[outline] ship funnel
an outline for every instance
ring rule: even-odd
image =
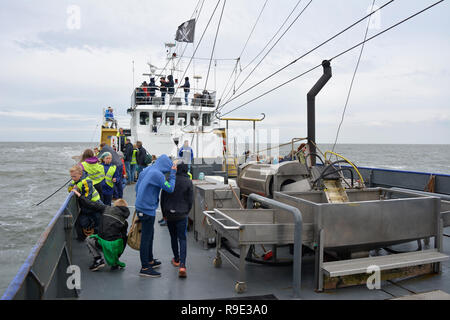
[[[332,76],[330,61],[324,60],[322,62],[323,70],[323,74],[320,78],[307,94],[307,116],[308,138],[309,152],[312,154],[316,153],[316,149],[315,142],[316,144],[315,131],[315,97],[325,85]],[[316,160],[314,156],[310,157],[311,165],[312,166],[316,165]]]

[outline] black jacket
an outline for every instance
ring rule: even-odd
[[[147,152],[145,148],[143,147],[139,148],[138,147],[138,152],[136,157],[137,163],[138,165],[142,167],[146,167],[145,160]]]
[[[105,145],[101,150],[98,155],[97,157],[100,158],[101,155],[105,152],[110,152],[112,156],[112,164],[117,166],[119,169],[122,165],[122,163],[119,156],[116,151],[114,151],[112,147],[108,145]]]
[[[90,201],[83,195],[79,198],[82,205],[89,208],[101,213],[98,229],[98,235],[103,239],[109,241],[113,241],[122,238],[125,246],[127,241],[127,235],[128,223],[126,219],[129,217],[130,213],[128,207],[122,206],[109,206],[95,202]]]
[[[161,206],[163,217],[167,218],[168,221],[180,220],[188,216],[190,210],[191,210],[193,202],[193,185],[187,173],[188,172],[188,168],[187,164],[180,164],[177,168],[175,188],[173,193],[168,193],[164,191],[161,192]]]
[[[190,90],[190,84],[188,80],[185,80],[185,82],[181,87],[185,88],[184,89],[184,92],[188,92],[189,94]]]
[[[131,162],[134,148],[133,147],[132,143],[127,143],[125,146],[124,157],[124,161],[127,162]]]
[[[168,84],[167,82],[168,89],[168,93],[170,94],[174,94],[174,82],[173,77],[174,76],[170,75],[168,77]]]

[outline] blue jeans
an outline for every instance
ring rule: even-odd
[[[189,92],[185,92],[185,102],[187,106],[188,104],[188,98]]]
[[[175,260],[180,262],[180,264],[185,265],[186,261],[187,247],[187,243],[186,239],[187,231],[188,219],[187,217],[181,220],[171,221],[167,221],[167,224],[169,231],[171,239],[171,245]]]
[[[119,198],[123,198],[123,192],[122,179],[123,181],[122,175],[123,165],[120,165],[120,167],[117,167],[116,171],[117,170],[121,173],[119,178],[114,185],[113,197],[118,199]]]
[[[149,262],[153,261],[153,246],[154,228],[155,216],[152,216],[137,212],[138,217],[142,224],[141,240],[140,249],[140,257],[142,268],[146,269],[150,267]]]
[[[135,181],[135,176],[137,165],[138,164],[130,164],[130,170],[131,176],[128,177],[128,182],[130,183]]]
[[[125,163],[125,167],[127,176],[127,183],[130,183],[131,171],[131,162],[127,161],[123,162]]]

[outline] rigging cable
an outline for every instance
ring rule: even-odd
[[[242,71],[243,71],[253,63],[264,51],[267,47],[273,40],[281,30],[294,12],[302,0],[299,0],[288,16],[277,31],[272,37],[266,44],[262,50],[248,63],[245,67],[241,68],[239,75],[236,78],[234,84],[233,92],[232,97],[236,92],[235,83],[236,83]],[[224,100],[228,97],[231,91],[231,87],[230,89],[225,96]],[[225,87],[224,91],[225,93],[227,86],[228,88],[228,83]],[[261,63],[262,61],[265,57],[260,61]],[[272,50],[273,46],[269,51]],[[222,101],[222,100],[223,99],[219,100]],[[219,111],[221,108],[219,109],[218,107]],[[291,27],[290,25],[289,28]]]
[[[345,113],[347,108],[353,85],[356,75],[361,59],[364,50],[365,44],[365,42],[361,47],[361,48],[357,62],[352,78],[347,96],[341,119],[340,123],[338,127],[333,147],[332,148],[332,152],[334,152],[340,130],[344,120]],[[368,39],[367,38],[369,27],[370,27],[371,17],[369,17],[364,37],[364,40]],[[373,0],[372,5],[371,11],[373,11],[374,6],[376,0]]]
[[[199,0],[195,8],[193,14],[192,12],[191,17],[190,19],[194,18],[198,10],[198,13],[195,19],[197,21],[199,17],[203,7],[204,0],[203,1],[199,11],[198,8],[199,5],[201,0]],[[170,62],[170,59],[168,59],[166,64],[162,70],[161,69],[160,75],[162,75],[165,71],[167,67]],[[187,48],[189,43],[186,43],[186,44],[181,55],[184,55],[184,53]],[[180,61],[179,59],[176,65],[175,64],[175,68],[176,70]],[[160,80],[160,76],[158,76],[156,81],[155,82]]]
[[[288,27],[273,45],[266,53],[263,57],[250,72],[246,77],[240,84],[236,90],[237,92],[242,86],[249,78],[265,59],[267,56],[278,43],[290,29],[298,19],[306,10],[312,2],[312,0],[310,0],[308,4],[304,7]],[[230,100],[235,93],[235,91],[233,94],[228,101],[230,101]],[[227,103],[225,101],[224,105]]]
[[[283,70],[294,64],[309,54],[313,52],[324,45],[355,26],[369,17],[382,9],[393,2],[395,0],[391,0],[380,7],[376,10],[365,16],[349,26],[339,32],[330,38],[302,55],[283,67],[274,72],[265,78],[244,91],[233,98],[224,103],[223,106],[227,104],[236,99],[265,81],[269,79]]]
[[[207,30],[214,15],[221,0],[218,0],[213,12],[211,15],[209,20],[205,28],[199,41],[189,62],[181,79],[183,79],[184,78],[191,63],[192,62],[196,52],[197,51],[202,40]],[[175,96],[180,87],[180,84],[178,84],[177,88],[176,88],[174,93],[173,96]],[[171,99],[170,98],[169,105],[166,110],[166,113],[170,107],[170,102],[173,100]],[[163,121],[162,120],[158,127],[158,130],[161,125],[162,125]]]
[[[228,86],[228,84],[232,77],[234,72],[236,72],[237,75],[237,66],[243,53],[245,50],[248,43],[259,20],[268,1],[269,0],[266,0],[264,4],[254,25],[253,26],[251,31],[243,48],[240,54],[237,59],[235,69],[234,68],[230,76],[219,100],[219,104],[216,109],[218,108],[226,90]],[[228,95],[229,91],[227,94]]]
[[[373,39],[394,28],[420,14],[430,9],[445,0],[441,0],[437,2],[406,18],[384,30],[365,40],[359,43],[340,53],[328,60],[329,61],[336,59],[352,50]],[[221,116],[226,115],[252,102],[273,91],[289,83],[310,72],[321,66],[323,64],[320,64],[287,81],[277,86],[250,100],[227,112]],[[377,11],[373,11],[371,14],[375,13]]]
[[[211,65],[213,58],[214,53],[218,35],[223,15],[224,9],[226,4],[226,0],[224,0],[222,9],[218,23],[215,36],[210,59],[207,75],[203,92],[207,91],[206,90],[210,72]],[[197,127],[196,132],[193,136],[191,142],[191,146],[192,144],[193,138],[196,133],[198,136],[198,130],[200,122],[201,120],[203,123],[202,119],[202,109],[203,105],[201,103],[199,115],[199,120],[197,124]],[[202,132],[203,130],[203,124],[202,125]],[[197,144],[197,148],[198,150],[198,146]]]

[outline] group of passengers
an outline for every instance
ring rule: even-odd
[[[161,104],[165,104],[165,98],[167,93],[170,97],[170,101],[172,101],[173,96],[175,93],[175,85],[178,85],[178,79],[174,79],[172,75],[168,75],[166,80],[165,76],[161,76],[160,80],[160,85],[158,86],[155,81],[155,78],[150,78],[150,82],[148,84],[145,80],[140,87],[136,88],[136,104],[144,103],[153,104],[153,99],[156,95],[156,90],[160,91],[161,95]],[[185,77],[185,83],[179,87],[184,89],[185,104],[188,105],[188,99],[190,88],[189,77]]]
[[[78,197],[81,211],[76,223],[78,240],[85,242],[94,260],[89,270],[96,271],[108,264],[112,270],[124,268],[126,264],[119,259],[127,245],[129,208],[127,203],[123,198],[123,187],[135,183],[136,198],[135,203],[136,215],[142,226],[140,248],[141,269],[139,273],[141,276],[154,277],[162,276],[156,270],[162,263],[153,256],[153,246],[154,224],[160,198],[163,218],[159,221],[162,226],[167,225],[170,234],[173,257],[170,264],[178,268],[179,277],[186,277],[186,236],[189,212],[193,202],[193,193],[192,176],[189,172],[193,154],[187,140],[179,151],[179,158],[173,161],[166,155],[162,155],[158,158],[149,155],[139,140],[134,147],[127,137],[124,152],[115,150],[103,142],[96,153],[89,148],[84,151],[79,162],[70,169],[71,182],[68,190]],[[136,176],[132,166],[138,167]]]

